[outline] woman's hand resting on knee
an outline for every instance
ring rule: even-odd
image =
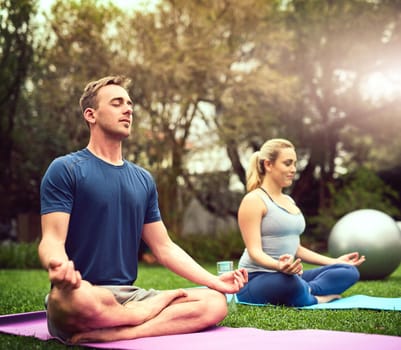
[[[278,264],[278,271],[288,274],[293,275],[295,274],[300,275],[303,273],[303,266],[301,262],[301,259],[298,258],[294,260],[293,256],[289,254],[284,254],[279,257]]]

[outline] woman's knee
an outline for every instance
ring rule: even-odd
[[[347,268],[349,279],[354,283],[356,283],[360,278],[360,273],[357,267],[352,265],[348,265]]]

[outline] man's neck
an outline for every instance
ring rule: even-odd
[[[122,152],[122,146],[121,142],[110,142],[106,144],[98,144],[90,140],[87,147],[88,150],[97,157],[108,163],[115,165],[123,165]]]

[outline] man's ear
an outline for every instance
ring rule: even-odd
[[[94,124],[96,120],[95,115],[95,110],[92,108],[86,108],[83,114],[84,118],[88,124]]]

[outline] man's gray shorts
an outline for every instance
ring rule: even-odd
[[[150,298],[160,293],[161,292],[153,289],[148,290],[133,286],[128,286],[103,285],[97,287],[102,287],[110,290],[113,294],[118,302],[122,305],[132,301],[142,301],[146,299]],[[47,324],[50,335],[57,338],[63,342],[66,342],[74,335],[64,331],[57,328],[49,319],[47,316]],[[45,302],[46,309],[47,305],[48,295],[46,295]]]

